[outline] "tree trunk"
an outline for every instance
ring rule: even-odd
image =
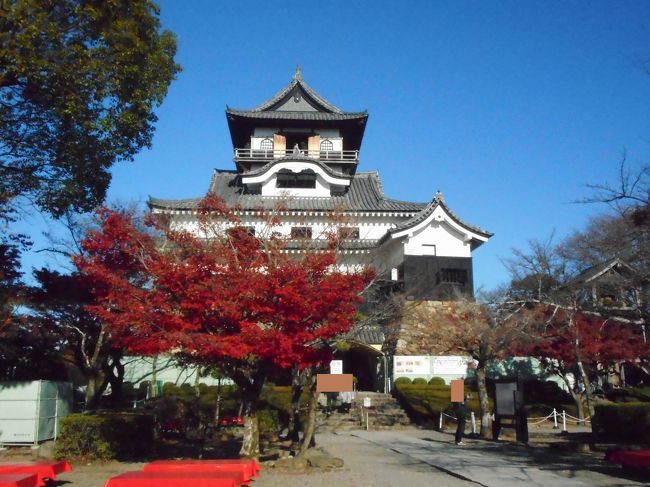
[[[111,352],[111,362],[107,365],[106,376],[107,380],[111,387],[111,402],[114,404],[121,404],[123,397],[123,389],[125,368],[121,361],[122,357],[122,350],[115,350]]]
[[[240,456],[251,458],[255,458],[259,457],[259,427],[257,414],[259,399],[265,381],[264,366],[259,365],[257,370],[252,373],[246,374],[240,372],[233,377],[240,390],[242,401],[243,409],[242,413],[244,420],[243,442],[240,451]]]
[[[153,398],[157,397],[157,366],[158,356],[154,354],[152,361],[152,371],[150,384],[149,391],[149,398]]]
[[[297,456],[303,456],[309,448],[315,445],[315,433],[318,397],[319,393],[316,386],[316,373],[311,373],[309,377],[309,384],[310,390],[308,410],[308,418],[300,448]]]
[[[581,360],[579,359],[577,362],[578,369],[584,386],[584,393],[587,407],[590,417],[593,417],[594,413],[594,407],[592,398],[591,393],[591,384],[587,373]]]
[[[486,369],[485,371],[486,364],[484,361],[480,361],[476,370],[477,384],[481,417],[480,436],[483,438],[491,438],[491,432],[489,426],[490,415],[489,404],[486,382]]]
[[[295,366],[292,370],[292,386],[291,411],[288,428],[288,438],[292,441],[291,450],[293,451],[299,449],[299,444],[300,440],[299,435],[302,426],[300,416],[301,397],[304,387],[305,374],[300,371]]]
[[[99,406],[101,397],[106,389],[108,382],[104,373],[101,371],[94,371],[87,374],[88,378],[88,382],[85,397],[84,411],[91,411],[96,410]]]
[[[243,398],[243,417],[244,421],[243,438],[242,446],[239,453],[241,457],[254,458],[259,457],[259,427],[257,415],[258,403],[258,397],[249,397]]]

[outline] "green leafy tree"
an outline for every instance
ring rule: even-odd
[[[89,211],[103,201],[110,179],[109,169],[117,161],[130,160],[144,147],[150,146],[156,120],[155,109],[162,101],[171,82],[180,68],[174,61],[176,43],[172,32],[161,30],[157,6],[149,0],[2,0],[0,4],[0,217],[5,216],[26,201],[58,218],[67,211]]]

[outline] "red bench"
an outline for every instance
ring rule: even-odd
[[[606,459],[614,463],[621,463],[624,467],[639,468],[650,468],[650,450],[616,450],[618,451],[607,452]]]
[[[148,472],[169,472],[173,471],[182,472],[190,472],[194,471],[201,472],[239,472],[243,475],[242,484],[248,484],[253,477],[257,477],[261,468],[258,462],[253,459],[217,459],[215,460],[162,460],[151,462],[143,467],[143,471]]]
[[[239,487],[240,483],[236,479],[241,477],[240,472],[207,472],[185,471],[171,471],[161,472],[133,471],[119,475],[108,480],[104,487],[150,487],[154,485],[157,487]]]
[[[0,475],[11,474],[37,474],[37,486],[45,486],[45,480],[50,479],[55,480],[57,474],[65,472],[72,471],[72,468],[68,462],[64,461],[50,461],[45,460],[41,461],[17,462],[6,462],[0,463]]]
[[[38,475],[34,473],[35,474],[0,474],[0,487],[37,487],[38,483]]]

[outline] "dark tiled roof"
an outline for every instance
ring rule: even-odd
[[[351,176],[334,170],[320,160],[300,155],[294,156],[291,155],[283,158],[274,160],[257,169],[241,173],[243,177],[250,177],[259,175],[264,173],[273,166],[282,162],[306,162],[315,164],[320,167],[328,174],[335,177],[349,179]]]
[[[385,335],[379,326],[373,325],[362,326],[352,330],[344,337],[347,339],[356,341],[367,344],[383,344],[385,339]]]
[[[314,120],[341,120],[360,119],[367,118],[367,112],[345,112],[339,108],[327,101],[314,90],[303,80],[299,70],[297,70],[291,82],[272,97],[251,110],[240,110],[227,107],[227,114],[235,116],[248,118],[269,119]],[[313,101],[316,106],[316,111],[289,111],[275,110],[292,92],[296,87],[301,90]]]
[[[320,112],[315,111],[311,112],[301,111],[266,111],[262,112],[252,111],[238,110],[227,108],[226,114],[246,118],[284,120],[304,120],[327,121],[336,121],[360,119],[364,119],[368,116],[367,112],[338,113]]]
[[[437,207],[440,206],[444,209],[455,222],[473,232],[489,238],[493,235],[493,234],[475,226],[469,224],[460,219],[455,213],[453,213],[445,203],[441,194],[437,193],[431,202],[419,212],[410,219],[391,229],[387,233],[382,239],[382,241],[389,237],[388,236],[416,226],[430,216]]]
[[[349,211],[386,212],[405,212],[409,213],[418,212],[427,206],[426,203],[416,203],[390,199],[384,196],[378,174],[374,172],[366,172],[358,173],[351,179],[351,183],[346,192],[341,195],[328,197],[292,197],[288,198],[262,196],[258,194],[249,194],[241,181],[241,175],[233,171],[216,170],[211,181],[209,191],[220,197],[230,206],[238,206],[244,210],[252,210],[271,209],[275,208],[280,204],[289,210],[302,211],[332,211],[336,210]],[[149,207],[164,210],[195,210],[201,198],[177,200],[168,200],[149,197]]]
[[[311,249],[318,250],[327,248],[329,241],[324,239],[294,239],[290,240],[287,240],[285,248],[289,250],[300,250]],[[377,247],[378,239],[348,239],[340,242],[340,250],[362,250],[373,249]]]
[[[570,281],[568,285],[578,285],[589,282],[612,269],[616,268],[619,273],[631,274],[635,272],[629,265],[618,257],[614,257],[606,261],[591,267],[583,271]]]

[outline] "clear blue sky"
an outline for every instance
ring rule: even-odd
[[[298,63],[306,81],[328,100],[347,111],[368,109],[370,116],[362,148],[360,170],[379,170],[387,196],[412,201],[429,201],[440,188],[451,208],[462,218],[496,234],[474,254],[475,285],[490,289],[508,279],[499,259],[508,256],[512,247],[524,247],[530,238],[546,238],[555,228],[559,237],[585,224],[588,217],[606,208],[571,203],[589,194],[584,184],[614,180],[622,151],[626,148],[631,162],[647,162],[650,146],[650,78],[643,66],[650,57],[650,1],[533,2],[529,1],[366,1],[166,1],[160,2],[162,24],[178,36],[178,61],[184,66],[158,113],[159,119],[152,149],[139,155],[135,162],[116,165],[108,200],[145,201],[148,195],[166,198],[197,197],[206,191],[213,168],[233,168],[231,146],[224,111],[226,104],[238,108],[254,107],[288,83]]]

